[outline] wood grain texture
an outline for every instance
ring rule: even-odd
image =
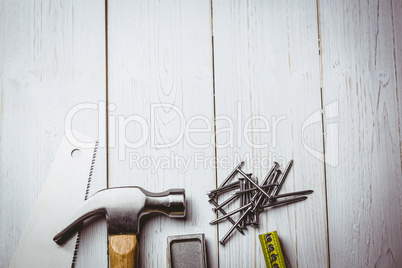
[[[109,242],[109,248],[110,268],[131,268],[138,267],[138,243],[135,235],[126,234],[124,235],[111,235]]]
[[[339,163],[336,167],[327,166],[328,211],[330,254],[331,265],[338,267],[400,267],[402,263],[402,253],[401,158],[400,114],[401,110],[400,97],[401,5],[401,1],[333,1],[319,0],[322,48],[323,84],[323,99],[324,105],[334,102],[338,102],[339,111],[336,119],[324,117],[326,135],[331,135],[337,122],[339,135],[334,139],[326,139],[326,154],[333,158],[338,157]]]
[[[399,139],[400,139],[399,143],[400,149],[400,156],[402,159],[402,138],[401,131],[402,117],[401,119],[402,111],[402,81],[401,77],[402,71],[402,20],[398,14],[402,14],[402,1],[392,1],[393,15],[392,25],[393,29],[393,42],[394,58],[396,77],[396,88],[397,96],[396,94],[398,109],[399,107],[398,119]]]
[[[64,119],[71,106],[84,102],[97,102],[105,99],[105,66],[104,3],[97,1],[64,1],[60,2],[48,1],[0,1],[0,90],[1,94],[0,125],[0,224],[0,258],[2,267],[8,267],[50,168],[53,158],[64,135]],[[81,267],[88,267],[88,262],[98,267],[107,265],[105,227],[99,226],[83,231],[79,261],[83,261]],[[86,110],[76,114],[73,121],[73,128],[89,136],[98,137],[98,115],[96,111]],[[106,186],[105,173],[99,175],[99,180],[94,180],[92,190]],[[105,157],[96,159],[100,166],[105,166]],[[102,252],[104,259],[100,258],[98,251]]]
[[[208,240],[208,254],[210,267],[216,267],[218,261],[216,235],[216,228],[208,226],[208,219],[213,217],[205,193],[215,186],[214,170],[213,166],[196,163],[194,157],[213,157],[214,150],[210,143],[212,133],[213,113],[213,88],[211,22],[211,10],[210,1],[108,1],[108,46],[109,102],[113,109],[109,113],[109,186],[138,185],[153,193],[171,188],[185,187],[187,204],[187,220],[174,219],[161,215],[142,218],[139,236],[139,266],[144,267],[166,267],[166,256],[167,236],[180,234],[205,233]],[[191,134],[191,140],[181,136],[181,129],[195,116],[206,117],[208,123],[194,120],[191,126],[210,127],[206,133]],[[177,165],[176,157],[190,162],[188,168],[183,168],[182,161]],[[152,163],[153,160],[165,162],[156,168]],[[198,148],[190,142],[207,145]]]
[[[0,266],[8,267],[39,194],[63,135],[65,116],[74,105],[85,102],[96,103],[109,97],[109,186],[137,185],[154,192],[177,187],[186,188],[188,215],[186,221],[159,216],[144,217],[139,234],[140,267],[165,267],[166,236],[178,234],[206,233],[209,267],[264,267],[264,261],[257,235],[277,229],[286,256],[292,267],[396,267],[402,266],[402,200],[401,181],[402,137],[401,133],[402,95],[402,0],[372,1],[325,0],[279,1],[248,0],[178,1],[28,1],[4,0],[0,2],[0,211]],[[259,229],[247,228],[245,237],[235,232],[225,246],[218,246],[218,240],[231,226],[227,223],[220,224],[218,231],[207,223],[214,217],[205,193],[223,180],[239,160],[247,160],[245,170],[263,179],[273,160],[279,161],[282,167],[292,158],[295,162],[282,191],[313,189],[314,193],[304,202],[261,213]],[[99,220],[82,233],[77,267],[107,267],[107,247],[105,220]],[[106,111],[88,109],[77,113],[73,121],[73,128],[89,136],[98,137],[106,133]],[[106,149],[103,142],[98,152],[90,195],[106,186]],[[189,122],[194,127],[206,127],[206,132],[180,137],[180,130]],[[108,67],[105,60],[106,18],[108,22]],[[251,162],[252,157],[264,158],[264,166]],[[216,169],[211,161],[214,155],[220,160]],[[207,119],[209,124],[200,120],[190,121],[200,115]],[[213,133],[214,114],[216,114],[216,138]],[[248,121],[251,116],[262,116],[266,121],[259,119]],[[234,135],[230,136],[226,128],[233,126]],[[106,68],[108,68],[108,93],[106,93]],[[269,145],[259,149],[249,143]],[[255,128],[249,133],[243,134],[246,127]],[[256,130],[268,126],[269,133]],[[327,165],[323,165],[323,143]],[[220,146],[216,150],[212,145],[215,139]],[[157,169],[151,160],[160,161]]]
[[[324,167],[323,162],[313,157],[303,145],[303,141],[310,147],[319,152],[323,151],[321,115],[320,82],[316,1],[213,1],[213,18],[216,112],[217,118],[225,114],[232,120],[234,129],[233,146],[223,146],[217,150],[217,158],[230,158],[232,165],[226,168],[218,168],[218,183],[220,183],[237,163],[236,158],[245,159],[247,164],[243,169],[254,174],[261,181],[266,174],[273,160],[279,161],[283,169],[289,159],[294,159],[294,166],[289,175],[282,191],[289,192],[296,190],[313,189],[314,193],[304,202],[270,210],[261,214],[259,229],[248,228],[245,237],[236,232],[224,246],[219,248],[219,267],[263,267],[265,264],[258,238],[258,234],[276,230],[281,240],[281,246],[292,267],[326,267],[328,262],[327,233]],[[224,144],[232,138],[223,129],[229,127],[227,120],[217,120],[217,144]],[[223,236],[229,228],[229,224],[220,224],[219,237]],[[315,123],[309,116],[318,112],[318,119]],[[252,158],[264,160],[263,164],[253,163]],[[250,127],[254,130],[244,135],[244,129]],[[258,131],[267,127],[269,132]],[[253,116],[261,116],[250,121]],[[304,134],[302,124],[306,124]]]

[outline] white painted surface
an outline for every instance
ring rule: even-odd
[[[143,219],[139,237],[140,243],[140,267],[164,267],[166,263],[166,254],[167,236],[172,235],[200,233],[206,233],[209,262],[212,267],[216,267],[218,263],[216,233],[216,228],[209,226],[208,220],[214,216],[204,194],[215,186],[215,173],[213,167],[195,166],[194,157],[198,154],[210,157],[214,156],[214,148],[209,145],[212,133],[194,134],[190,140],[199,144],[207,144],[205,149],[194,148],[184,137],[175,144],[176,137],[180,137],[180,129],[195,116],[204,116],[209,122],[213,122],[213,81],[210,1],[186,0],[173,3],[169,1],[108,1],[108,43],[109,103],[116,106],[116,111],[109,113],[116,118],[116,124],[109,119],[109,186],[137,185],[153,192],[174,188],[184,187],[186,191],[187,207],[187,220],[174,220],[162,215]],[[191,161],[188,169],[181,169],[175,165],[155,170],[151,167],[146,169],[148,160],[132,161],[139,156],[150,160],[163,161],[177,157]],[[131,144],[132,149],[121,146],[126,139],[132,143],[145,143],[138,146]],[[119,120],[116,116],[125,116],[119,119],[129,122],[126,127],[117,128]],[[148,126],[143,129],[138,122],[142,120],[128,116],[140,116]],[[114,132],[118,138],[119,143],[113,149]],[[203,125],[198,121],[194,121],[190,126]],[[149,129],[155,133],[154,138],[151,133],[144,133]],[[180,117],[181,112],[185,118]],[[165,148],[170,143],[174,143]]]
[[[0,1],[0,89],[1,93],[0,126],[0,209],[0,257],[1,267],[7,267],[10,263],[50,168],[54,156],[64,136],[64,119],[68,112],[74,105],[84,102],[97,102],[105,99],[105,65],[104,4],[98,1],[66,1],[58,2],[42,1]],[[83,257],[81,267],[89,267],[84,262],[89,260],[95,267],[101,267],[98,251],[106,252],[104,228],[95,236],[86,234],[96,232],[96,228],[85,231],[80,253]],[[79,113],[74,117],[73,128],[89,136],[98,137],[98,116],[96,111],[87,110]],[[99,179],[94,181],[92,190],[106,186],[105,174],[99,174]],[[97,158],[98,163],[105,166],[105,158]]]
[[[302,145],[303,140],[309,146],[321,152],[323,144],[322,139],[321,121],[306,127],[303,138],[302,127],[309,115],[321,109],[317,26],[315,1],[282,2],[272,1],[214,1],[213,12],[216,111],[217,116],[227,115],[234,119],[234,126],[237,131],[240,123],[242,131],[234,137],[234,147],[218,149],[218,158],[227,157],[234,161],[239,154],[241,159],[254,158],[268,158],[269,165],[262,168],[260,164],[251,165],[251,160],[243,169],[253,173],[261,183],[273,161],[278,161],[284,167],[289,160],[294,159],[294,165],[284,185],[282,192],[310,189],[316,191],[306,201],[293,205],[272,209],[261,214],[259,230],[249,227],[244,237],[237,232],[220,251],[220,267],[263,267],[265,264],[257,234],[277,230],[283,247],[292,267],[323,267],[328,264],[327,242],[324,167],[322,162],[313,157]],[[228,169],[218,169],[218,178],[219,184],[233,168],[234,164]],[[262,133],[255,130],[245,137],[244,130],[250,127],[256,129],[268,127],[269,133]],[[229,228],[230,224],[220,224],[219,237],[223,236]],[[224,134],[216,136],[219,145],[225,143],[229,138]],[[227,127],[226,122],[220,119],[217,123],[217,130]],[[267,148],[256,148],[261,144],[267,144]],[[248,121],[254,116],[260,116],[256,120]]]
[[[165,267],[166,237],[174,234],[206,233],[210,267],[264,267],[257,235],[277,229],[291,267],[362,267],[397,267],[402,265],[401,158],[401,103],[402,1],[359,2],[318,0],[288,1],[121,1],[109,0],[106,7],[104,1],[66,1],[60,2],[0,1],[0,213],[0,259],[3,267],[8,267],[64,133],[64,119],[69,109],[82,102],[96,103],[107,98],[116,107],[109,112],[109,186],[138,185],[155,192],[175,187],[185,187],[189,209],[186,221],[159,216],[145,218],[140,237],[141,267]],[[282,192],[307,189],[316,191],[307,201],[263,213],[259,230],[249,228],[244,236],[235,233],[225,247],[219,246],[217,236],[223,236],[229,225],[221,223],[219,230],[207,223],[214,217],[204,193],[220,182],[236,163],[236,153],[243,157],[248,153],[252,157],[268,157],[274,154],[281,163],[293,158],[295,163]],[[194,142],[207,144],[206,148],[195,148],[186,138],[166,149],[160,146],[176,139],[182,125],[177,109],[182,112],[187,123],[193,115],[201,115],[213,123],[214,114],[230,116],[234,121],[235,132],[253,115],[265,116],[270,123],[271,133],[260,133],[255,129],[264,127],[261,121],[251,123],[254,130],[248,137],[256,144],[269,143],[268,148],[254,148],[235,133],[234,146],[216,150],[211,144],[212,131],[189,135]],[[200,153],[207,157],[226,157],[231,161],[225,168],[190,166],[183,174],[179,168],[156,169],[130,166],[130,157],[151,157],[155,159],[177,155],[188,158]],[[80,250],[78,267],[105,267],[107,263],[104,220],[84,232]],[[74,116],[74,128],[90,136],[98,137],[98,111],[85,110]],[[119,116],[126,121],[126,138],[132,142],[140,141],[142,128],[132,115],[141,116],[156,135],[138,148],[123,150],[123,125],[119,126]],[[105,187],[106,181],[106,152],[104,147],[97,158],[95,178],[91,191]],[[106,90],[105,27],[108,21],[108,86]],[[268,168],[252,168],[249,164],[245,169],[262,179]],[[157,108],[152,122],[151,104],[168,104],[168,108]],[[219,145],[228,139],[226,133],[218,132],[216,139]],[[105,113],[101,112],[101,134],[105,131]],[[227,126],[223,120],[216,120],[217,131]],[[321,162],[325,143],[327,166]],[[277,138],[273,137],[274,120],[277,120]],[[206,126],[198,120],[190,126]],[[321,102],[324,107],[323,122],[320,114]],[[237,114],[239,100],[241,104],[241,116]],[[322,50],[319,56],[319,30]],[[151,148],[152,140],[159,144]],[[326,197],[328,201],[328,225]]]
[[[339,155],[339,164],[335,167],[327,166],[327,182],[330,260],[333,267],[400,267],[402,263],[401,160],[400,114],[401,110],[400,95],[400,75],[401,9],[401,1],[394,1],[394,10],[391,1],[366,2],[354,3],[347,1],[333,2],[320,0],[320,14],[322,49],[323,81],[323,102],[325,106],[337,100],[339,109],[339,117],[334,119],[324,119],[327,135],[333,131],[334,123],[338,122],[339,136],[339,146],[336,139],[326,139],[326,151],[328,155]]]

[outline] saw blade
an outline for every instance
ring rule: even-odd
[[[68,225],[71,216],[82,204],[88,196],[96,154],[97,147],[97,143],[92,139],[74,131],[75,138],[80,141],[86,143],[84,148],[79,148],[70,143],[66,137],[60,146],[38,199],[33,212],[11,263],[10,267],[70,267],[75,264],[79,242],[76,235],[63,246],[58,246],[53,240],[54,234]]]
[[[87,185],[84,198],[83,200],[85,201],[88,199],[89,195],[90,188],[94,170],[96,157],[97,153],[98,146],[98,142],[96,140],[95,145],[95,146],[93,150],[93,155],[90,168]],[[72,268],[74,268],[76,264],[77,260],[79,247],[80,243],[81,236],[81,232],[80,230],[77,234],[76,242],[72,260],[71,267]]]

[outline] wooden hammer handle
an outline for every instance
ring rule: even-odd
[[[109,248],[110,268],[131,268],[138,267],[138,245],[136,235],[130,234],[126,234],[122,235],[110,235]]]

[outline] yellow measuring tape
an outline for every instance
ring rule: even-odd
[[[281,248],[278,236],[276,231],[275,231],[259,235],[259,239],[261,244],[267,268],[286,268],[285,262]]]

